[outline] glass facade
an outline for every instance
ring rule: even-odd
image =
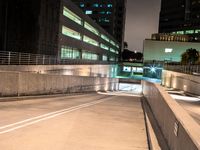
[[[85,22],[84,25],[85,28],[93,33],[97,35],[99,35],[99,31],[91,25],[89,23]]]
[[[80,51],[78,49],[66,46],[61,46],[61,59],[80,59]]]
[[[82,59],[91,60],[99,60],[99,55],[91,52],[83,51],[82,55]]]
[[[66,17],[79,24],[82,25],[82,19],[77,15],[68,9],[69,8],[63,7],[63,15]]]
[[[71,37],[76,39],[81,40],[81,34],[80,33],[69,28],[64,26],[62,26],[62,33],[63,35]]]
[[[95,46],[99,46],[99,43],[95,40],[91,38],[89,38],[89,37],[84,35],[83,40],[83,41],[87,43]]]

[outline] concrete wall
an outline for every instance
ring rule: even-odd
[[[10,96],[31,95],[49,94],[60,93],[66,93],[77,92],[96,91],[117,90],[118,86],[118,79],[111,78],[91,77],[71,76],[63,75],[59,75],[37,74],[33,73],[17,72],[0,72],[0,96]]]
[[[85,76],[90,76],[109,77],[115,77],[117,74],[117,65],[0,65],[0,71],[14,71],[25,72],[29,72],[45,74],[49,74],[66,75]]]
[[[165,41],[146,40],[145,40],[144,43],[144,61],[153,60],[162,61],[167,60],[174,61],[178,61],[178,63],[181,59],[181,54],[186,51],[186,50],[190,48],[194,48],[198,50],[200,50],[200,43],[185,42],[181,42]],[[170,53],[167,53],[165,52],[165,48],[169,48],[174,50]]]
[[[166,87],[182,90],[182,91],[194,94],[199,95],[200,87],[200,76],[191,75],[187,74],[181,73],[165,70],[163,70],[162,77],[162,85],[166,86]]]
[[[164,88],[159,85],[143,81],[143,94],[151,108],[151,109],[160,129],[168,145],[170,150],[196,150],[200,149],[200,127],[178,103],[173,99],[170,96],[164,89]],[[177,137],[176,135],[175,133],[177,133]],[[176,127],[177,124],[177,129]]]

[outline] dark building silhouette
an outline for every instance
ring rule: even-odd
[[[99,61],[117,61],[118,57],[120,44],[109,34],[105,31],[89,17],[83,13],[80,9],[69,0],[2,0],[0,2],[0,51],[7,51],[22,52],[39,54],[54,55],[58,56],[62,59],[85,59]]]
[[[162,0],[161,3],[160,21],[159,28],[159,32],[162,33],[182,34],[184,34],[189,35],[190,39],[190,41],[200,41],[200,1],[198,0]]]
[[[84,13],[88,15],[97,23],[103,28],[117,39],[119,43],[121,43],[123,46],[124,37],[125,25],[126,5],[127,0],[83,0],[71,0],[82,9]]]
[[[16,1],[10,0],[2,0],[0,8],[1,14],[0,16],[1,24],[0,30],[1,34],[1,45],[0,49],[8,51],[25,52],[43,54],[43,53],[51,55],[57,55],[58,44],[59,22],[59,11],[60,5],[59,1],[51,0],[43,0],[42,2],[39,0],[14,0]]]

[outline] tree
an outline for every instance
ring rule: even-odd
[[[197,62],[199,58],[199,53],[196,49],[190,48],[191,49],[187,49],[186,52],[184,52],[181,56],[181,63],[186,65],[187,64],[193,64],[197,63]]]
[[[126,42],[124,42],[124,49],[127,49],[128,47],[128,43]]]

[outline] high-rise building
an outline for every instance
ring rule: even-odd
[[[182,34],[186,34],[190,36],[190,40],[193,41],[200,41],[200,1],[198,0],[162,0],[161,3],[160,21],[159,28],[159,32],[162,33]]]
[[[80,7],[84,12],[84,13],[88,15],[97,23],[103,28],[117,39],[119,43],[121,43],[123,46],[124,38],[125,24],[126,4],[127,0],[83,0],[71,0]]]
[[[109,61],[114,62],[118,60],[118,56],[119,52],[120,44],[116,39],[104,30],[89,17],[82,12],[76,5],[69,0],[0,0],[0,51],[9,51],[30,53],[51,55],[58,56],[61,60],[70,59],[74,59],[96,61],[102,61],[104,62]]]

